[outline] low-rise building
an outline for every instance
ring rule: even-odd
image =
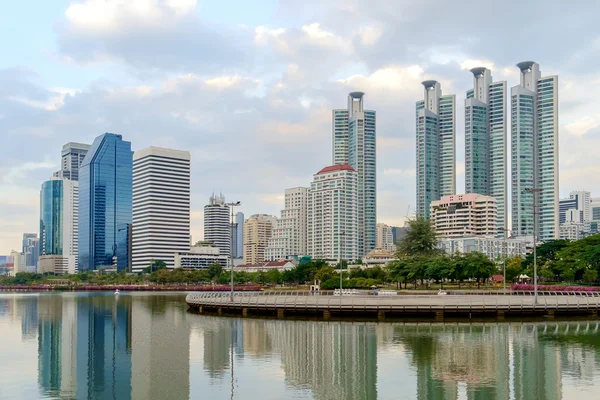
[[[228,264],[228,256],[220,254],[220,250],[218,247],[202,246],[191,247],[189,252],[176,252],[174,256],[175,268],[194,269],[207,269],[213,264],[218,263],[225,268]]]
[[[43,255],[39,257],[38,264],[37,272],[42,274],[46,274],[46,273],[59,275],[68,274],[72,274],[76,273],[77,268],[77,257],[73,255]]]
[[[235,266],[235,271],[240,272],[247,272],[251,273],[256,272],[267,272],[273,270],[277,270],[281,272],[293,269],[296,266],[293,262],[286,260],[282,261],[272,261],[264,263],[256,264],[244,264]]]
[[[495,198],[474,193],[463,194],[444,196],[439,200],[431,202],[430,211],[430,219],[434,228],[441,237],[448,238],[457,238],[466,236],[491,235],[498,235],[498,229],[497,207]]]
[[[444,238],[440,239],[438,246],[448,254],[478,252],[485,254],[492,260],[507,258],[513,257],[519,255],[525,256],[533,249],[532,245],[533,241],[533,237],[522,237],[506,239],[488,236],[489,237],[477,236],[469,236],[471,237],[453,238]]]
[[[385,249],[391,252],[396,252],[396,246],[394,240],[393,227],[388,225],[384,223],[377,223],[377,237],[376,248]]]

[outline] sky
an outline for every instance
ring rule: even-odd
[[[217,1],[185,0],[23,0],[16,2],[2,1],[0,20],[0,255],[20,250],[22,233],[39,231],[39,193],[42,182],[59,169],[61,145],[71,141],[88,143],[104,132],[120,133],[137,150],[153,145],[191,151],[192,161],[192,240],[202,239],[203,208],[212,192],[222,192],[228,201],[241,201],[245,216],[257,213],[280,214],[285,188],[310,185],[313,174],[331,163],[331,109],[345,107],[348,92],[365,91],[365,107],[377,111],[377,221],[401,226],[406,216],[415,214],[415,102],[423,97],[422,80],[435,79],[441,82],[443,94],[457,94],[457,192],[464,193],[464,94],[472,85],[471,67],[487,66],[496,80],[506,80],[509,88],[519,84],[516,63],[526,60],[538,61],[543,75],[559,74],[560,196],[583,188],[600,197],[600,165],[597,160],[600,142],[600,31],[597,27],[600,3],[593,1],[532,0],[523,1],[355,0],[293,0]]]

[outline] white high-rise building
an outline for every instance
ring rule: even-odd
[[[308,211],[307,226],[308,246],[307,253],[315,259],[344,260],[355,260],[365,255],[360,252],[358,245],[358,234],[359,228],[357,206],[357,193],[358,177],[356,172],[349,164],[338,164],[324,168],[313,176],[308,199]]]
[[[490,70],[483,67],[478,67],[471,70],[473,74],[474,88],[467,91],[465,103],[465,193],[477,193],[493,197],[497,200],[498,224],[499,232],[507,232],[507,218],[508,212],[506,203],[507,195],[507,137],[506,104],[506,81],[493,82]]]
[[[393,253],[396,251],[396,246],[394,243],[393,227],[383,223],[377,223],[377,248],[381,248],[389,251]]]
[[[75,181],[79,181],[79,168],[91,146],[87,144],[69,142],[63,146],[61,154],[61,170],[54,173],[54,177],[65,178]]]
[[[376,112],[372,110],[365,110],[363,106],[364,92],[353,92],[348,95],[348,104],[347,109],[333,110],[333,164],[348,164],[356,171],[358,180],[357,194],[358,242],[358,249],[361,257],[376,247],[376,116]]]
[[[175,252],[189,252],[190,246],[190,152],[154,147],[149,147],[134,153],[133,158],[133,217],[132,240],[132,268],[135,273],[149,266],[154,261],[164,261],[168,269],[172,269],[175,265]]]
[[[497,224],[497,210],[496,199],[492,197],[473,193],[467,194],[460,194],[448,196],[444,196],[440,199],[431,203],[430,217],[431,223],[440,238],[453,238],[464,237],[474,235],[496,235],[498,231]]]
[[[231,253],[231,225],[230,208],[225,203],[225,197],[221,194],[217,196],[213,193],[209,200],[209,204],[204,207],[204,242],[211,242],[214,246],[219,248],[220,254],[229,257]]]
[[[416,205],[416,216],[429,218],[430,202],[439,200],[441,196],[451,195],[455,193],[456,187],[455,134],[455,95],[442,95],[441,86],[437,81],[430,80],[422,82],[424,89],[424,100],[416,102]]]
[[[303,187],[298,187],[285,190],[285,205],[277,222],[265,251],[265,259],[271,261],[289,259],[307,254],[307,217],[308,195],[309,188]]]
[[[520,71],[520,85],[511,88],[511,112],[512,186],[512,231],[519,236],[532,235],[534,228],[534,196],[536,200],[535,215],[538,221],[538,240],[545,241],[559,238],[559,213],[558,126],[558,76],[541,77],[539,65],[531,60],[516,64]],[[530,189],[536,189],[535,196]]]

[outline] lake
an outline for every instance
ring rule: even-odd
[[[0,294],[0,399],[383,399],[587,399],[600,397],[600,334],[598,321],[475,323],[392,323],[250,319],[189,314],[183,293],[113,293]]]

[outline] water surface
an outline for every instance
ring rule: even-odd
[[[224,318],[193,314],[186,311],[183,293],[123,293],[119,295],[96,293],[66,293],[62,294],[0,294],[0,399],[281,399],[584,399],[600,397],[600,334],[598,321],[519,323],[398,323],[334,322]]]

